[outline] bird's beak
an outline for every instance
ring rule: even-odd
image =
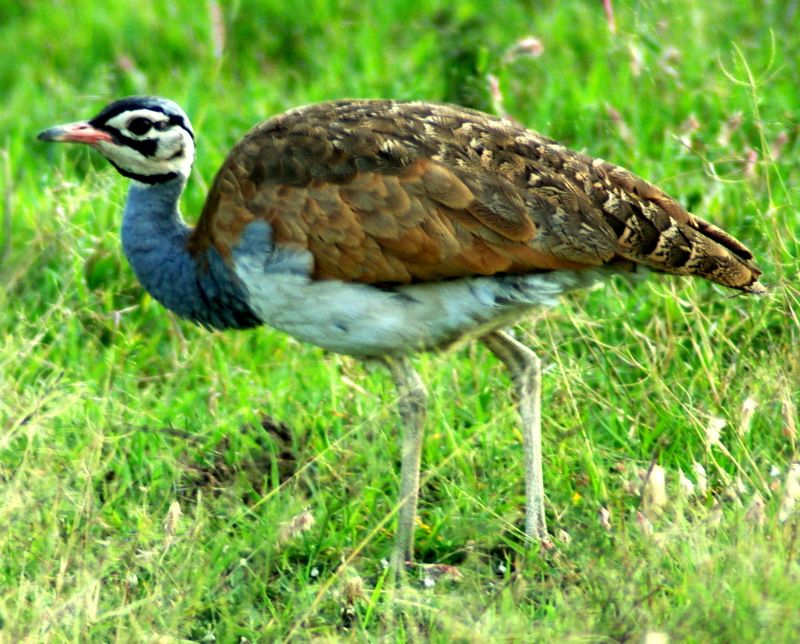
[[[37,139],[41,141],[54,142],[73,142],[86,144],[92,147],[96,147],[100,141],[112,142],[113,139],[110,134],[94,127],[88,121],[83,121],[62,125],[51,128],[42,132],[38,135]]]

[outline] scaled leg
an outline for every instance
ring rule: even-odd
[[[402,571],[406,562],[411,561],[413,557],[413,546],[419,488],[421,452],[427,407],[427,392],[417,372],[407,357],[387,358],[385,360],[398,391],[398,409],[403,428],[402,449],[400,503],[396,539],[391,561],[392,568],[397,572]]]
[[[526,497],[526,510],[525,533],[531,539],[537,539],[544,543],[549,542],[545,521],[541,437],[541,361],[533,351],[502,331],[494,331],[480,338],[484,343],[505,365],[509,372],[515,391],[520,416],[523,439]]]

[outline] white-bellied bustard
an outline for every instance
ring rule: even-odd
[[[517,397],[523,432],[526,481],[526,535],[546,541],[540,434],[540,363],[534,353],[501,330],[539,305],[553,303],[560,294],[642,266],[666,273],[697,276],[747,293],[764,293],[751,252],[733,237],[692,214],[658,188],[619,166],[583,155],[510,121],[450,105],[382,100],[346,100],[300,107],[258,124],[237,143],[217,173],[196,227],[187,227],[177,205],[194,161],[194,134],[187,115],[174,102],[158,97],[135,96],[113,102],[91,120],[52,128],[38,135],[41,140],[84,143],[99,151],[131,182],[121,229],[123,249],[139,280],[155,299],[180,316],[207,327],[241,329],[266,324],[331,351],[386,362],[397,387],[403,426],[400,507],[392,565],[399,570],[412,554],[427,392],[408,357],[415,352],[442,348],[464,338],[479,338],[508,368]]]

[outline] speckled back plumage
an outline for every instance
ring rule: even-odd
[[[264,218],[272,227],[276,244],[311,251],[315,260],[313,277],[376,284],[396,284],[464,276],[587,268],[605,265],[641,264],[668,273],[699,276],[744,291],[763,292],[750,252],[732,236],[691,214],[661,190],[621,167],[580,154],[510,121],[449,105],[371,100],[352,100],[309,105],[272,118],[255,127],[234,147],[215,179],[190,247],[196,253],[213,243],[224,257],[229,254],[247,223]]]

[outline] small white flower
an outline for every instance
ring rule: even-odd
[[[515,44],[515,48],[519,53],[527,55],[536,59],[544,53],[544,46],[541,40],[533,36],[529,36],[520,40]]]
[[[800,462],[796,462],[791,465],[787,474],[784,486],[785,490],[778,516],[778,520],[782,523],[786,522],[795,512],[800,501]]]
[[[720,438],[722,429],[726,426],[726,420],[712,416],[709,421],[705,431],[705,441],[708,448],[720,444]]]
[[[649,513],[654,511],[658,512],[667,506],[668,500],[666,491],[665,474],[664,468],[655,463],[645,474],[646,478],[642,492],[644,507],[645,511]]]
[[[705,496],[708,491],[708,481],[705,469],[699,462],[695,461],[692,465],[692,469],[697,478],[697,491],[700,496]]]
[[[611,514],[609,510],[605,507],[601,507],[598,511],[598,518],[601,526],[606,530],[611,531],[612,527],[610,519],[611,519]]]
[[[678,477],[679,494],[682,499],[687,499],[695,494],[695,485],[684,473],[680,468],[678,472]]]
[[[756,402],[754,398],[748,396],[742,404],[740,415],[740,421],[738,427],[738,432],[740,436],[744,436],[749,433],[754,413],[756,409]]]
[[[660,632],[651,631],[646,633],[642,641],[642,644],[667,644],[671,640],[667,634]]]

